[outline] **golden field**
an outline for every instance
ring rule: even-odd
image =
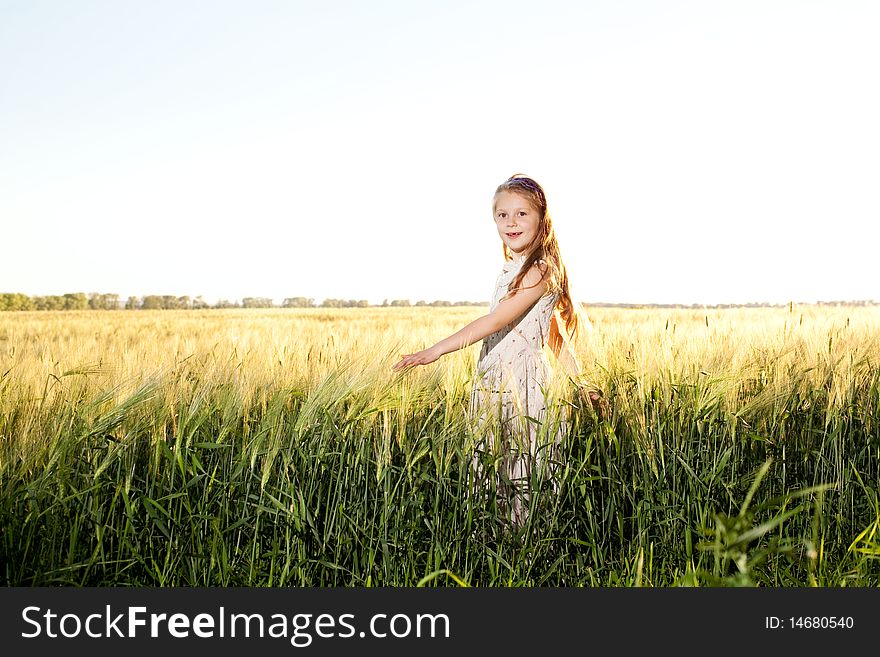
[[[441,581],[440,572],[452,572],[462,581],[483,584],[665,585],[727,583],[791,585],[877,582],[877,490],[880,406],[880,307],[792,306],[784,308],[694,309],[587,309],[594,327],[577,344],[583,383],[602,389],[614,412],[604,423],[570,394],[573,422],[561,495],[536,502],[547,505],[521,536],[512,537],[495,527],[493,509],[465,499],[464,413],[478,344],[401,375],[390,370],[400,355],[431,345],[487,311],[484,307],[231,310],[0,312],[0,474],[6,583],[329,585],[409,584]]]

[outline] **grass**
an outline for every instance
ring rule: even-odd
[[[557,493],[534,482],[533,512],[521,533],[506,532],[494,502],[469,494],[468,476],[473,437],[464,419],[476,346],[401,376],[389,370],[399,355],[433,343],[485,310],[476,308],[94,312],[89,311],[0,313],[0,578],[8,585],[253,586],[729,586],[877,586],[880,573],[878,478],[880,399],[878,308],[791,307],[784,309],[685,310],[593,309],[594,333],[578,346],[586,377],[605,392],[614,412],[602,422],[578,394],[555,401],[570,408],[570,432],[563,451]]]

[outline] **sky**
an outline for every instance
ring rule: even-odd
[[[574,295],[582,302],[693,304],[880,299],[875,260],[880,204],[879,2],[842,0],[550,1],[195,1],[0,0],[0,291],[39,295],[85,292],[203,296],[205,300],[300,296],[316,298],[489,301],[504,258],[490,208],[496,187],[513,173],[525,173],[543,185]]]

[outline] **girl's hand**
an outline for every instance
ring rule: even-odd
[[[612,409],[608,400],[604,395],[601,389],[589,383],[583,378],[579,378],[578,380],[572,379],[575,384],[575,395],[583,406],[590,405],[600,421],[610,419],[612,414]]]
[[[394,370],[400,370],[418,365],[423,365],[431,363],[437,360],[442,354],[433,347],[408,355],[404,355],[402,359],[391,368]]]

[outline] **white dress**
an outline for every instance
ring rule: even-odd
[[[525,521],[529,496],[529,477],[535,465],[542,476],[552,476],[567,423],[564,410],[548,416],[548,391],[552,370],[544,349],[548,340],[552,316],[559,297],[558,293],[548,293],[541,297],[519,318],[484,339],[477,364],[468,412],[477,440],[477,448],[472,465],[478,481],[482,480],[483,469],[480,460],[480,451],[495,464],[496,476],[494,486],[499,504],[518,527]],[[514,259],[506,262],[497,280],[490,310],[494,310],[508,291],[508,285],[518,273],[525,259],[514,254]]]

